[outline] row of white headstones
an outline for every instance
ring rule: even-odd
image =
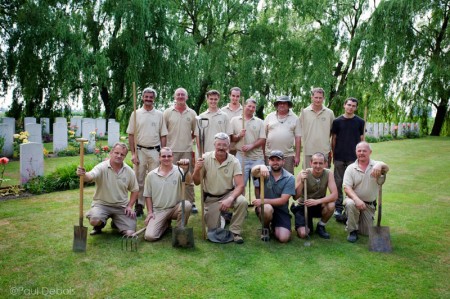
[[[53,152],[56,153],[67,149],[69,145],[69,130],[74,131],[74,136],[87,139],[86,148],[87,152],[93,152],[95,148],[96,137],[102,137],[107,135],[108,141],[108,145],[111,146],[120,140],[120,124],[113,119],[108,119],[108,125],[106,128],[106,120],[101,118],[94,119],[88,118],[74,117],[70,119],[70,128],[65,117],[57,118],[53,124]],[[50,134],[49,118],[41,118],[39,124],[35,117],[26,117],[24,120],[24,129],[28,134],[27,143],[20,143],[20,168],[21,184],[24,184],[32,178],[36,176],[42,176],[44,173],[43,134]],[[15,122],[14,118],[5,117],[0,120],[0,135],[4,140],[4,144],[1,155],[12,158],[14,150],[14,134],[16,134]]]

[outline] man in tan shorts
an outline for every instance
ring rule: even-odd
[[[279,96],[274,104],[276,111],[271,113],[265,118],[264,123],[267,138],[265,147],[266,161],[268,161],[268,155],[274,150],[281,150],[284,154],[285,161],[284,168],[292,174],[294,174],[294,168],[299,165],[300,161],[301,133],[299,119],[290,109],[294,105],[288,96]]]
[[[222,111],[227,114],[227,115],[230,120],[234,117],[238,116],[242,116],[243,111],[243,107],[240,103],[241,93],[241,89],[238,87],[234,87],[230,89],[229,97],[230,101],[227,105],[221,108],[221,112]],[[236,151],[237,151],[235,142],[231,140],[229,153],[230,152],[232,155],[236,155]]]
[[[383,162],[370,159],[372,152],[369,142],[361,141],[356,147],[357,160],[352,164],[348,166],[344,174],[344,181],[343,179],[344,191],[347,196],[344,200],[344,204],[348,219],[346,229],[349,234],[347,240],[353,243],[357,241],[358,237],[358,233],[364,235],[368,235],[369,229],[372,225],[376,208],[376,203],[379,187],[377,180],[381,175],[387,173],[389,169],[388,165]]]
[[[148,173],[145,181],[144,192],[148,214],[145,220],[146,230],[144,238],[148,241],[155,241],[159,239],[170,225],[172,220],[177,220],[177,227],[181,227],[182,216],[181,203],[180,199],[185,199],[183,194],[181,193],[182,175],[176,165],[173,165],[174,158],[172,150],[167,147],[162,147],[159,157],[160,161],[160,166]],[[186,177],[186,184],[190,182],[189,169],[189,159],[183,159],[179,161],[183,173],[187,172]],[[191,210],[191,203],[185,200],[185,225],[187,225]]]
[[[242,244],[244,241],[241,235],[243,223],[246,217],[248,204],[245,198],[242,194],[244,187],[242,173],[239,161],[232,155],[228,153],[230,141],[228,134],[222,132],[215,135],[215,139],[214,143],[215,151],[206,153],[203,158],[199,158],[196,163],[193,174],[194,184],[199,185],[203,178],[204,182],[203,186],[205,197],[205,220],[209,232],[220,227],[220,218],[221,212],[225,212],[231,209],[235,209],[230,224],[230,230],[233,234],[233,239],[235,243]],[[204,169],[202,178],[201,173],[202,168]]]
[[[130,235],[134,233],[136,228],[136,215],[132,208],[138,198],[139,187],[133,169],[123,162],[128,152],[128,150],[125,144],[119,142],[114,144],[109,154],[109,160],[104,161],[96,165],[91,171],[87,172],[84,168],[78,167],[76,173],[79,176],[84,176],[84,182],[95,182],[96,188],[91,208],[86,215],[93,227],[93,231],[89,234],[94,235],[102,233],[102,229],[106,224],[108,218],[112,218],[113,223],[111,223],[111,227],[117,227],[120,232],[125,235]],[[131,192],[130,199],[128,202],[128,192]]]
[[[314,88],[311,92],[311,105],[303,109],[299,117],[301,129],[301,143],[305,152],[305,161],[303,161],[305,168],[310,165],[311,157],[314,153],[319,152],[323,153],[327,159],[325,167],[329,169],[330,163],[331,139],[331,130],[334,117],[334,112],[323,105],[324,99],[324,90],[321,88]]]
[[[220,99],[220,93],[216,90],[209,90],[206,95],[207,99],[208,107],[207,111],[200,114],[200,117],[209,119],[208,126],[204,130],[204,152],[214,151],[214,136],[220,132],[224,132],[230,136],[232,133],[232,129],[230,124],[230,120],[226,114],[218,108],[218,103]]]
[[[135,208],[137,217],[143,215],[144,200],[143,196],[144,182],[146,176],[148,172],[159,166],[159,149],[166,146],[166,142],[167,128],[164,121],[163,113],[154,108],[154,104],[157,94],[155,90],[151,88],[145,88],[142,95],[143,101],[143,106],[136,111],[136,117],[137,127],[136,125],[137,136],[134,136],[135,128],[135,120],[134,111],[131,115],[128,126],[127,131],[129,138],[129,144],[132,155],[132,163],[136,165],[137,169],[137,178],[139,186],[139,197]],[[135,152],[135,141],[137,145],[137,152]]]
[[[193,171],[192,155],[193,151],[193,141],[198,135],[198,130],[196,118],[197,116],[196,112],[187,106],[186,102],[188,98],[188,92],[183,88],[177,88],[174,94],[175,103],[174,106],[169,108],[164,111],[164,120],[167,127],[168,134],[167,135],[167,145],[173,152],[173,160],[178,161],[182,159],[189,159],[190,171]],[[192,203],[192,212],[197,214],[197,210],[195,206],[195,201],[194,184],[192,183],[185,186],[187,192],[186,199]]]

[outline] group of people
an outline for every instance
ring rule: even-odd
[[[199,115],[186,104],[188,93],[184,88],[178,88],[174,94],[175,105],[162,112],[154,108],[157,92],[147,87],[142,94],[143,106],[132,113],[127,130],[134,169],[123,163],[129,149],[122,143],[116,143],[112,148],[108,159],[87,172],[81,166],[77,170],[77,176],[85,175],[85,181],[95,181],[96,187],[93,203],[86,216],[94,228],[90,235],[100,234],[108,218],[112,218],[111,226],[126,235],[134,234],[136,227],[136,218],[146,212],[145,225],[145,241],[157,241],[171,225],[173,219],[181,226],[181,199],[185,200],[185,226],[191,213],[196,213],[194,185],[202,185],[204,197],[200,199],[204,206],[204,217],[210,241],[217,241],[219,232],[223,237],[224,216],[232,209],[227,237],[219,239],[225,242],[243,243],[242,231],[248,207],[244,189],[248,180],[253,178],[256,199],[252,202],[264,228],[280,242],[288,242],[291,237],[291,212],[294,216],[295,229],[299,238],[307,238],[313,231],[312,218],[320,218],[315,230],[319,236],[326,239],[331,238],[325,227],[333,213],[338,221],[346,223],[349,242],[356,242],[359,234],[367,234],[375,213],[378,186],[375,180],[390,169],[385,163],[369,159],[372,152],[369,144],[364,141],[364,120],[354,114],[359,103],[356,98],[348,98],[344,104],[345,114],[335,119],[333,112],[324,106],[324,92],[322,88],[314,88],[311,92],[311,104],[297,116],[292,111],[293,104],[289,96],[279,96],[274,103],[276,110],[262,120],[255,116],[257,102],[252,97],[246,100],[244,106],[240,105],[241,91],[237,86],[229,92],[230,102],[224,107],[219,109],[220,94],[216,89],[206,92],[207,110]],[[294,168],[300,165],[302,144],[304,153],[303,170],[294,178]],[[264,180],[264,207],[260,196],[260,180]],[[193,139],[197,145],[197,160],[193,152]],[[206,121],[206,125],[199,128],[198,121]],[[186,187],[187,194],[181,193],[183,183]],[[289,209],[289,201],[292,196],[294,200]],[[262,240],[268,240],[267,235],[261,235]],[[334,160],[334,171],[329,170]],[[309,216],[305,218],[305,205]]]

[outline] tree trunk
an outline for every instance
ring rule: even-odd
[[[437,108],[437,112],[436,116],[430,136],[440,136],[440,133],[444,123],[446,119],[448,106],[448,99],[441,98],[441,102]]]

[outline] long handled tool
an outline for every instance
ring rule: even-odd
[[[181,208],[182,216],[181,223],[180,227],[176,227],[173,231],[172,236],[172,246],[175,247],[190,248],[194,247],[194,243],[193,228],[185,228],[185,203],[186,191],[185,182],[187,172],[185,173],[181,170],[179,162],[178,165],[178,169],[181,175],[182,179],[182,194],[183,198],[181,200]]]
[[[364,111],[364,126],[363,139],[365,142],[366,130],[366,125],[367,119],[368,109],[366,104]]]
[[[84,175],[79,177],[80,182],[79,189],[80,187],[79,200],[80,198],[79,209],[79,226],[74,226],[74,234],[73,251],[78,252],[86,252],[87,236],[87,227],[83,227],[83,204],[84,182]],[[83,168],[84,166],[84,143],[89,141],[83,138],[79,138],[75,140],[80,143],[80,167]]]
[[[208,127],[209,125],[209,119],[207,118],[203,118],[199,116],[197,116],[197,123],[199,130],[199,138],[200,144],[199,146],[200,150],[199,157],[203,159],[204,149],[204,129]],[[203,187],[204,183],[204,179],[203,178],[204,172],[203,167],[200,174],[201,178],[201,207],[202,229],[202,236],[205,241],[206,239],[206,235],[204,209],[204,191]],[[203,123],[206,122],[206,125]]]
[[[136,157],[138,157],[137,146],[137,132],[138,134],[137,125],[137,116],[136,112],[137,108],[136,91],[136,85],[134,81],[133,83],[133,112],[134,110],[133,117],[134,124],[133,131],[133,146],[134,152]],[[139,174],[138,170],[139,168],[137,164],[133,164],[133,168],[135,173],[137,179]],[[135,207],[137,207],[139,203],[139,197],[137,201],[136,199]]]
[[[260,174],[260,194],[261,204],[260,208],[261,222],[262,227],[261,228],[261,240],[265,242],[267,242],[270,240],[269,229],[265,227],[265,214],[264,210],[265,200],[264,201],[265,193],[265,185],[264,181],[265,181],[264,177]]]
[[[310,235],[308,231],[308,220],[309,222],[308,215],[308,207],[306,206],[307,192],[307,179],[305,179],[303,184],[304,196],[304,203],[303,201],[304,209],[305,227],[305,231],[306,235],[305,239],[304,246],[308,247],[311,246],[310,237]],[[305,168],[306,170],[306,167]]]
[[[382,212],[382,186],[386,179],[386,175],[384,174],[377,179],[377,184],[379,185],[378,206],[378,211],[377,226],[373,226],[369,228],[369,250],[376,252],[392,252],[391,240],[390,235],[390,230],[388,226],[380,226],[381,222]]]
[[[127,251],[135,251],[137,252],[138,241],[139,235],[140,234],[146,230],[146,227],[143,228],[136,232],[131,235],[124,235],[122,238],[122,250]]]

